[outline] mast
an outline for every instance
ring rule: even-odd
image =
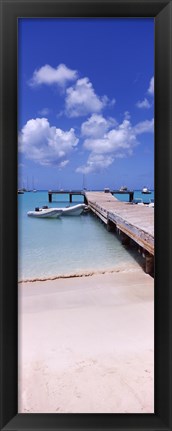
[[[86,189],[86,178],[84,173],[83,176],[83,181],[82,188],[83,190]]]

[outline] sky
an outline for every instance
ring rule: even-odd
[[[79,189],[85,187],[89,189],[102,189],[106,187],[117,189],[124,185],[131,189],[154,188],[154,18],[50,18],[20,18],[18,22],[18,186],[40,189]]]

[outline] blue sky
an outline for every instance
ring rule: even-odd
[[[81,18],[33,19],[19,19],[18,28],[18,126],[19,132],[18,145],[19,187],[33,186],[38,189],[79,188],[84,185],[90,189],[100,189],[105,187],[116,188],[125,185],[132,189],[145,187],[154,188],[154,29],[154,19],[124,19],[92,19]]]

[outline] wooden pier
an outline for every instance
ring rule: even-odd
[[[73,196],[82,196],[84,197],[84,201],[86,204],[86,200],[85,197],[86,191],[84,190],[49,190],[48,193],[48,199],[50,203],[51,203],[53,199],[53,195],[62,195],[67,194],[69,197],[69,201],[71,204],[73,200],[72,199]],[[106,191],[101,193],[105,194],[103,193],[110,195],[118,194],[129,195],[129,202],[132,202],[134,196],[134,192],[132,191],[127,190],[127,191],[116,190],[112,190],[106,189]],[[95,193],[94,191],[93,193]]]
[[[53,196],[54,195],[62,195],[67,194],[69,197],[69,202],[71,203],[73,202],[72,197],[75,196],[82,196],[84,197],[84,201],[86,204],[86,200],[84,191],[78,190],[79,191],[75,190],[49,190],[48,193],[48,199],[51,204]]]
[[[145,205],[137,205],[127,202],[118,201],[111,193],[97,192],[89,192],[85,191],[85,195],[86,201],[91,210],[106,224],[108,229],[112,230],[116,229],[121,235],[123,244],[128,245],[131,239],[138,245],[141,252],[145,257],[145,269],[147,273],[153,273],[154,257],[154,209]]]
[[[139,251],[145,258],[145,269],[146,273],[153,274],[154,260],[154,209],[145,205],[132,204],[134,195],[134,191],[125,191],[104,189],[104,191],[71,190],[48,190],[48,198],[49,202],[52,202],[52,195],[57,195],[55,196],[67,194],[69,197],[69,202],[72,203],[73,196],[83,196],[84,200],[94,214],[106,224],[108,230],[115,230],[120,234],[123,245],[129,245],[132,239],[138,246]],[[129,202],[123,202],[116,199],[115,194],[129,194]]]

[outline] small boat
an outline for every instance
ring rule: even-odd
[[[77,216],[81,214],[87,207],[85,204],[79,204],[72,206],[68,206],[64,208],[55,208],[61,210],[62,212],[62,216]]]
[[[46,206],[41,207],[43,208],[36,207],[34,211],[30,211],[26,214],[31,217],[44,218],[55,218],[59,217],[62,213],[62,210],[58,208],[49,208]]]
[[[129,189],[125,186],[121,186],[120,191],[121,192],[127,191]]]
[[[151,191],[146,187],[145,186],[142,190],[142,194],[151,194]]]
[[[24,191],[20,189],[18,190],[18,194],[24,194]]]

